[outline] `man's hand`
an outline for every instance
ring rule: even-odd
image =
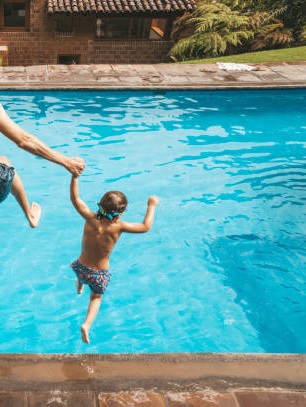
[[[79,176],[81,174],[85,167],[85,163],[83,159],[76,157],[72,157],[74,158],[68,158],[66,163],[65,164],[66,169],[72,174],[75,175]]]

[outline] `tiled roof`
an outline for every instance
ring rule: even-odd
[[[112,14],[145,13],[181,14],[186,11],[193,11],[196,5],[194,0],[47,0],[47,14],[62,13],[91,13]]]

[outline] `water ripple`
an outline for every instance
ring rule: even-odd
[[[90,346],[85,346],[80,339],[79,327],[85,316],[88,303],[88,289],[79,297],[75,292],[74,276],[68,264],[79,255],[83,223],[69,201],[69,175],[60,167],[26,154],[5,139],[0,141],[3,153],[12,157],[25,185],[30,200],[36,200],[44,207],[39,228],[32,231],[11,195],[1,206],[1,284],[4,295],[0,296],[1,352],[101,353],[148,352],[284,352],[305,353],[306,324],[301,323],[306,317],[306,248],[306,198],[305,194],[306,98],[305,89],[294,90],[228,91],[145,91],[141,92],[95,91],[0,92],[1,102],[19,124],[65,155],[83,157],[88,165],[79,180],[81,196],[94,211],[101,196],[109,189],[118,189],[126,193],[130,204],[123,220],[142,223],[148,197],[153,193],[161,197],[154,224],[148,235],[122,235],[113,253],[111,265],[112,280],[92,329]]]

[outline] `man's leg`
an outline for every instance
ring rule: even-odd
[[[22,183],[21,179],[15,169],[15,174],[13,179],[11,191],[12,195],[14,196],[24,213],[29,222],[30,226],[34,228],[38,226],[39,221],[41,213],[41,209],[39,205],[35,202],[32,203],[31,206],[29,205],[25,190]],[[1,162],[9,166],[13,166],[12,165],[9,160],[5,157],[1,155],[0,162]]]
[[[88,333],[92,323],[96,316],[99,310],[102,298],[102,294],[97,294],[91,293],[90,296],[90,302],[88,308],[86,317],[84,322],[82,326],[81,327],[82,339],[85,343],[89,343],[89,338]]]

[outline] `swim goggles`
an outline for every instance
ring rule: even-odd
[[[125,212],[115,212],[107,213],[103,208],[100,203],[97,203],[99,209],[97,215],[100,220],[102,217],[106,217],[110,220],[113,220],[114,218],[119,216],[123,214]]]

